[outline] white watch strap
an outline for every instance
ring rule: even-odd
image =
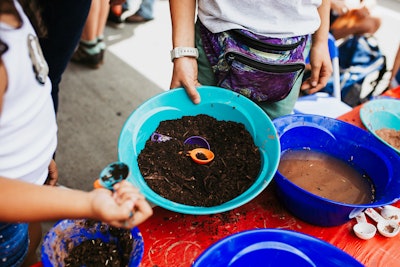
[[[171,55],[171,60],[172,62],[175,58],[186,57],[193,57],[197,59],[199,55],[198,53],[198,49],[197,48],[189,47],[177,47],[170,51]]]

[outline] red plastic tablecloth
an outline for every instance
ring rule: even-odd
[[[351,255],[366,266],[376,267],[380,266],[387,267],[400,266],[400,235],[393,238],[387,238],[378,234],[371,240],[362,240],[356,237],[352,230],[355,220],[350,221],[343,225],[335,227],[321,227],[308,224],[290,214],[276,198],[273,181],[257,198],[242,206],[228,212],[212,215],[186,215],[177,213],[158,207],[154,207],[154,215],[148,220],[139,226],[144,239],[145,249],[141,267],[172,267],[188,267],[206,249],[212,244],[229,235],[245,230],[257,228],[276,228],[292,230],[311,235],[326,241],[336,246]],[[360,105],[348,113],[338,118],[365,129],[359,117]],[[400,98],[400,87],[384,94]],[[400,201],[394,205],[400,207]]]

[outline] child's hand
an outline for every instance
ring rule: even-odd
[[[143,195],[138,192],[140,191],[127,181],[123,181],[114,185],[114,192],[107,189],[97,189],[91,192],[92,196],[92,208],[95,214],[96,219],[98,219],[113,226],[117,227],[128,228],[126,229],[132,228],[143,222],[153,214],[152,209],[149,204],[145,199]]]
[[[114,192],[113,196],[116,201],[119,205],[125,206],[130,209],[129,218],[123,222],[123,227],[127,228],[131,228],[143,222],[153,214],[152,208],[146,200],[144,196],[139,192],[139,190],[130,183],[124,180],[114,185]]]

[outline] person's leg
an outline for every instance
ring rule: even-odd
[[[59,85],[61,81],[63,72],[65,71],[66,67],[79,42],[82,32],[89,10],[91,4],[91,0],[63,0],[51,1],[49,0],[44,7],[43,14],[43,18],[47,26],[48,34],[47,38],[41,38],[40,41],[44,56],[49,66],[49,77],[52,82],[52,94],[55,110],[58,111],[58,101]]]
[[[106,45],[104,41],[104,32],[110,10],[110,6],[108,2],[109,1],[103,1],[101,7],[100,6],[99,18],[99,22],[96,35],[97,43],[97,45],[100,49],[102,56],[103,58],[106,47]]]
[[[91,4],[90,8],[85,25],[82,32],[81,41],[90,42],[96,40],[99,26],[99,17],[101,10],[102,3],[100,2],[104,2],[101,0],[93,0]]]
[[[302,78],[303,74],[301,74],[301,75],[296,81],[289,95],[284,99],[280,101],[272,103],[260,103],[259,106],[267,113],[271,120],[282,116],[285,115],[291,114],[293,110],[295,104],[298,98],[302,81]]]
[[[126,22],[131,23],[136,23],[149,21],[154,19],[153,11],[154,7],[154,4],[155,0],[143,0],[137,12],[131,16],[130,16],[126,18]]]
[[[108,1],[99,1],[100,3],[98,17],[98,23],[96,31],[96,38],[97,38],[104,35],[104,30],[106,25],[108,14],[110,9],[110,5]]]
[[[197,60],[198,68],[198,79],[199,83],[203,85],[216,86],[217,84],[214,73],[205,53],[202,42],[200,34],[200,27],[199,23],[196,23],[195,28],[195,45],[198,50],[199,54],[199,56]]]
[[[147,20],[151,20],[154,19],[153,11],[154,5],[155,0],[143,0],[137,13],[137,14],[141,16]]]
[[[41,241],[42,237],[42,228],[40,223],[29,223],[29,229],[28,227],[29,237],[29,243],[28,252],[26,256],[25,260],[22,266],[23,267],[28,267],[33,265],[38,262],[38,259],[36,255],[36,251]]]
[[[105,48],[103,43],[99,43],[98,37],[103,37],[98,35],[100,31],[104,31],[105,26],[109,10],[109,2],[102,0],[93,0],[90,9],[82,34],[78,49],[75,52],[70,61],[77,63],[85,65],[91,68],[97,69],[103,62],[104,51],[103,48]]]

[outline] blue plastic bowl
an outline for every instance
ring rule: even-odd
[[[195,261],[192,267],[236,267],[259,266],[270,267],[278,266],[315,267],[315,266],[332,267],[339,267],[343,266],[350,267],[362,267],[363,265],[351,256],[338,248],[324,241],[308,235],[288,230],[270,229],[255,229],[237,233],[229,236],[212,245],[201,254]]]
[[[87,228],[84,224],[86,220],[83,219],[79,220],[74,220],[66,219],[58,222],[51,228],[44,238],[41,250],[41,259],[44,267],[49,267],[64,266],[64,259],[68,254],[68,250],[78,245],[83,241],[100,238],[104,242],[118,242],[118,240],[115,236],[111,235],[109,231],[104,229],[104,224],[99,222],[94,224],[91,228]],[[134,241],[130,257],[129,267],[138,267],[142,259],[144,251],[144,244],[142,236],[138,228],[134,226],[131,230],[132,237]]]
[[[276,131],[271,120],[262,109],[246,97],[226,89],[215,87],[203,86],[198,88],[202,100],[200,104],[195,105],[188,97],[184,89],[180,88],[164,92],[146,101],[129,116],[122,129],[119,140],[118,149],[119,160],[127,164],[131,172],[127,179],[140,189],[147,199],[154,204],[175,212],[200,215],[205,214],[212,214],[230,210],[249,202],[267,187],[276,172],[279,163],[280,147]],[[139,169],[137,159],[146,142],[157,128],[160,122],[166,120],[178,119],[184,116],[195,116],[200,114],[205,114],[220,120],[232,121],[244,124],[260,150],[263,167],[253,185],[246,191],[232,200],[217,206],[209,207],[193,206],[176,203],[161,196],[155,192],[148,186]]]
[[[351,164],[356,170],[369,176],[375,188],[375,199],[374,203],[355,205],[342,203],[329,200],[310,193],[294,184],[277,171],[275,178],[279,198],[289,211],[299,218],[314,225],[325,226],[333,226],[340,225],[355,217],[358,213],[366,208],[382,206],[396,202],[400,196],[400,158],[396,152],[382,143],[369,132],[348,123],[334,119],[316,115],[302,115],[290,115],[278,118],[273,121],[279,135],[281,146],[281,153],[290,150],[310,149],[326,153]]]

